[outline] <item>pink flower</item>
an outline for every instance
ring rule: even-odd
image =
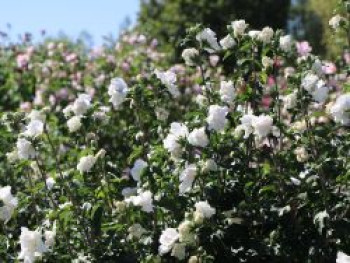
[[[322,65],[322,70],[324,74],[330,75],[331,74],[335,74],[337,69],[334,63],[330,62],[325,62],[323,66]]]
[[[306,41],[301,41],[303,42],[298,42],[296,43],[297,51],[300,57],[301,56],[305,56],[310,55],[308,54],[312,51],[312,47],[308,44],[310,43]]]
[[[270,86],[274,86],[276,83],[273,77],[271,76],[269,76],[267,80],[267,85]]]
[[[343,59],[345,60],[346,64],[350,64],[350,52],[349,51],[345,51],[343,55]]]
[[[209,58],[211,66],[214,67],[216,66],[219,60],[219,56],[215,55],[211,55]]]
[[[156,48],[158,44],[158,40],[157,39],[153,39],[151,42],[150,47],[152,48]]]
[[[128,72],[130,69],[130,64],[127,62],[123,62],[121,66],[121,67],[124,72]]]
[[[268,108],[270,105],[272,101],[272,98],[269,96],[265,96],[263,97],[261,102],[262,102],[263,107]]]
[[[74,53],[72,53],[68,55],[65,57],[66,62],[75,62],[73,61],[77,60],[77,55]]]
[[[26,67],[28,65],[30,57],[28,54],[19,54],[16,59],[17,63],[17,67],[22,68]]]
[[[30,112],[30,111],[32,107],[31,103],[29,102],[23,102],[20,104],[20,108],[22,111],[29,112]]]

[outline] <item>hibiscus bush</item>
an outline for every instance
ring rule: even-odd
[[[306,42],[296,43],[291,36],[267,27],[259,31],[250,29],[244,20],[235,20],[227,28],[227,34],[218,40],[215,32],[200,25],[189,29],[186,37],[182,42],[184,64],[167,65],[167,55],[157,52],[157,41],[135,32],[126,33],[115,46],[89,51],[72,44],[57,41],[33,46],[28,42],[1,48],[0,89],[5,95],[0,97],[2,111],[0,127],[0,260],[6,262],[294,262],[350,262],[350,244],[350,161],[350,122],[349,61],[345,55],[335,63],[325,61],[311,53],[311,48]],[[340,1],[336,15],[329,22],[335,33],[340,39],[349,35],[348,1]]]

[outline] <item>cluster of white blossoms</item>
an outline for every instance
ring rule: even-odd
[[[110,84],[108,88],[108,94],[110,97],[109,103],[110,101],[115,109],[118,109],[120,106],[124,101],[127,95],[128,91],[128,87],[124,80],[121,78],[115,78],[113,79],[112,79]]]
[[[226,117],[229,111],[227,106],[211,105],[209,108],[209,112],[208,116],[206,120],[208,124],[208,129],[210,130],[214,130],[219,132],[224,130],[226,123],[227,125],[227,121]]]
[[[195,64],[195,60],[199,55],[199,51],[197,49],[193,48],[187,48],[189,49],[184,49],[182,53],[182,57],[184,60],[186,64],[186,65],[190,66],[194,66]]]
[[[125,202],[128,204],[132,204],[135,206],[140,206],[142,211],[146,212],[148,213],[153,212],[154,205],[153,204],[153,195],[150,190],[144,191],[140,190],[137,196],[131,196],[125,199]]]
[[[219,94],[222,101],[228,104],[231,104],[235,98],[236,96],[235,88],[233,82],[231,81],[221,81],[220,86]]]
[[[280,48],[285,52],[290,52],[292,50],[293,44],[292,37],[289,35],[284,35],[286,36],[281,36],[279,42]]]
[[[66,107],[63,111],[64,115],[68,118],[69,117],[74,113],[74,117],[73,115],[67,122],[67,126],[70,133],[78,131],[81,127],[82,126],[81,119],[82,119],[84,114],[90,109],[91,105],[91,97],[87,94],[80,94],[74,102]]]
[[[200,201],[195,204],[196,211],[195,209],[194,218],[195,222],[198,224],[202,223],[204,219],[209,218],[210,218],[216,213],[216,209],[210,206],[210,204],[206,201]]]
[[[349,256],[346,254],[342,252],[338,252],[337,255],[336,263],[350,263],[350,256]]]
[[[194,244],[196,240],[196,236],[193,231],[196,224],[201,225],[205,219],[211,218],[216,212],[215,208],[211,207],[207,201],[199,201],[195,203],[195,210],[193,216],[193,221],[188,220],[184,220],[177,228],[168,228],[162,231],[162,233],[159,239],[160,246],[159,247],[159,254],[162,255],[169,253],[171,250],[171,256],[172,256],[180,260],[186,259],[186,246],[190,246]],[[196,262],[192,256],[188,262]]]
[[[23,227],[21,229],[20,241],[21,251],[19,255],[18,259],[22,259],[25,263],[34,263],[37,257],[41,257],[43,253],[47,251],[47,249],[43,241],[43,238],[41,233],[39,230],[31,231],[27,228]]]
[[[330,112],[333,117],[335,121],[340,123],[343,125],[350,125],[350,93],[345,93],[347,94],[340,95],[330,109]]]
[[[247,29],[248,25],[245,21],[246,20],[236,20],[231,23],[231,27],[232,27],[234,34],[235,37],[238,37],[244,34],[246,29]]]
[[[337,30],[338,30],[341,25],[341,24],[346,22],[346,19],[340,15],[338,14],[334,16],[329,20],[329,25],[332,29]]]
[[[179,192],[181,195],[190,191],[192,188],[193,183],[196,177],[197,172],[197,168],[195,164],[189,164],[191,165],[187,165],[184,170],[180,173],[179,179],[180,181],[179,188]]]
[[[226,36],[219,41],[221,42],[219,42],[222,48],[225,50],[229,49],[235,46],[236,45],[236,41],[234,39],[231,35],[228,35]]]
[[[159,239],[160,246],[159,249],[159,254],[162,255],[163,255],[171,251],[175,244],[178,240],[179,238],[179,234],[177,229],[175,228],[168,228],[164,230],[163,231]]]
[[[134,164],[130,171],[130,173],[133,179],[138,182],[140,181],[140,177],[144,169],[148,167],[148,163],[141,159],[137,159]]]
[[[13,161],[18,158],[21,159],[28,159],[35,158],[36,154],[37,154],[31,141],[43,134],[44,130],[44,126],[45,116],[42,111],[32,110],[28,115],[29,122],[26,126],[24,131],[19,136],[16,144],[16,148],[14,152],[12,152]]]
[[[249,35],[252,39],[260,41],[265,44],[269,44],[272,40],[274,33],[273,29],[269,27],[265,27],[262,31],[256,30],[252,30],[248,32],[248,37]]]
[[[182,153],[181,152],[181,146],[179,142],[180,138],[185,139],[189,134],[188,127],[184,124],[176,122],[172,122],[170,127],[170,131],[166,138],[165,138],[163,142],[164,148],[166,148],[173,156],[177,156]]]
[[[175,73],[170,70],[166,71],[159,71],[157,68],[154,73],[155,73],[156,76],[161,82],[168,90],[171,95],[175,98],[176,98],[180,96],[180,92],[176,84],[177,77]]]
[[[184,260],[186,257],[186,246],[191,244],[195,241],[195,237],[191,230],[193,226],[192,222],[186,220],[180,224],[178,228],[168,228],[163,231],[159,239],[160,246],[159,247],[159,254],[162,255],[169,253],[171,250],[171,256],[176,258],[179,260]]]
[[[199,147],[205,147],[209,144],[209,140],[207,135],[205,131],[205,127],[201,127],[203,128],[196,128],[190,133],[188,137],[188,141],[191,145]]]
[[[11,194],[11,186],[6,186],[1,188],[0,189],[0,200],[2,201],[2,205],[0,208],[0,218],[5,224],[10,220],[12,216],[14,211],[18,204],[18,199]]]
[[[294,151],[295,154],[298,162],[304,162],[308,160],[309,156],[305,148],[306,147],[297,147]]]
[[[35,158],[35,157],[37,154],[34,147],[30,141],[24,138],[18,138],[16,145],[17,149],[17,154],[19,159],[28,159]]]
[[[74,114],[79,116],[80,115],[84,115],[88,110],[91,106],[91,99],[90,95],[86,94],[80,94],[74,102],[73,105],[68,106],[66,109],[66,111],[73,111]]]
[[[221,49],[216,37],[216,33],[209,28],[206,28],[199,33],[196,36],[197,41],[201,42],[202,43],[207,44],[210,46],[208,47],[204,47],[204,49],[208,51],[210,53],[212,53]]]
[[[317,76],[317,75],[313,73],[309,73],[305,75],[305,76],[302,80],[301,85],[313,98],[316,102],[323,103],[325,102],[328,96],[329,90],[324,81]]]
[[[250,114],[248,114],[241,117],[241,124],[237,126],[235,130],[235,134],[240,134],[243,130],[244,132],[244,138],[246,139],[252,134],[256,135],[259,139],[265,138],[265,137],[271,133],[275,134],[279,133],[277,127],[273,126],[273,118],[267,115],[261,115],[257,116]]]
[[[82,124],[81,122],[82,116],[74,116],[70,118],[67,122],[67,126],[69,130],[70,133],[75,132],[79,130],[81,128]]]
[[[293,92],[287,95],[283,96],[282,101],[283,99],[283,109],[285,110],[289,110],[294,108],[297,104],[297,91],[293,91]]]
[[[80,158],[78,163],[77,166],[77,170],[81,173],[89,172],[92,169],[96,162],[98,158],[102,158],[105,156],[106,152],[104,149],[101,149],[95,156],[90,154],[91,155],[84,156]]]

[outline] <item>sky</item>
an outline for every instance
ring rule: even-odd
[[[76,37],[83,31],[89,32],[92,36],[94,41],[93,45],[101,45],[103,36],[111,34],[116,37],[118,34],[122,25],[128,16],[134,23],[139,7],[139,0],[0,0],[0,31],[9,33],[7,27],[7,23],[11,24],[10,35],[13,40],[17,40],[19,34],[26,32],[32,33],[35,41],[40,41],[40,33],[44,28],[49,36],[57,36],[59,32],[63,32],[71,37]]]

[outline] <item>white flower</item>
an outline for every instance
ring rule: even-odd
[[[233,82],[231,81],[221,81],[220,85],[220,89],[219,91],[220,97],[222,101],[228,103],[228,104],[232,103],[236,95]]]
[[[200,106],[202,107],[206,105],[208,101],[207,97],[201,94],[198,94],[195,98],[195,102]]]
[[[73,105],[68,105],[63,109],[63,113],[66,118],[68,118],[71,114],[73,111]]]
[[[262,64],[264,68],[268,68],[273,66],[274,62],[274,60],[266,56],[263,56],[262,60]]]
[[[294,92],[287,95],[286,95],[282,98],[284,106],[283,106],[285,110],[289,109],[293,109],[297,104],[297,93],[295,90]]]
[[[218,167],[216,163],[213,159],[208,159],[208,161],[207,159],[203,165],[202,170],[202,172],[217,171]]]
[[[206,120],[209,126],[209,130],[221,131],[225,129],[224,128],[227,122],[226,116],[228,113],[228,107],[224,106],[225,107],[222,107],[218,105],[211,105],[209,108],[209,114]]]
[[[81,120],[82,117],[80,116],[74,116],[68,120],[67,123],[68,128],[71,133],[76,131],[80,129],[82,125]]]
[[[202,42],[207,42],[205,43],[209,44],[210,48],[205,48],[208,52],[212,53],[212,52],[220,50],[220,47],[217,41],[216,35],[214,31],[213,31],[209,28],[205,28],[199,33],[198,33],[196,37],[197,41]]]
[[[33,158],[37,155],[36,154],[35,150],[30,141],[27,140],[23,138],[19,138],[17,141],[16,145],[17,147],[17,151],[19,159],[28,159]]]
[[[93,155],[89,155],[87,156],[81,157],[77,166],[77,170],[81,171],[80,172],[80,173],[89,172],[94,165],[96,161],[96,159]]]
[[[290,35],[288,35],[280,37],[279,44],[280,44],[280,48],[285,52],[290,52],[292,48],[292,39]]]
[[[48,188],[48,190],[51,190],[56,182],[55,182],[54,178],[50,177],[49,176],[46,180],[46,184]]]
[[[179,241],[183,243],[187,243],[189,244],[194,242],[195,241],[195,237],[193,233],[191,233],[192,227],[193,229],[193,223],[187,219],[180,224],[178,228],[179,234]]]
[[[124,80],[121,78],[115,78],[113,79],[112,79],[110,84],[108,88],[108,94],[110,97],[109,103],[110,101],[115,109],[118,109],[121,104],[123,103],[127,95],[128,91],[128,87]]]
[[[263,115],[261,115],[254,118],[253,119],[252,126],[254,129],[254,134],[258,136],[259,138],[263,138],[267,136],[272,130],[273,119],[269,116]]]
[[[314,90],[311,94],[314,100],[319,103],[324,103],[326,100],[328,96],[329,90],[329,88],[328,88],[323,80],[319,80],[316,85],[315,89]]]
[[[200,214],[205,218],[210,218],[216,213],[216,209],[210,206],[210,204],[206,201],[200,201],[195,204],[196,211],[194,212]]]
[[[256,116],[249,114],[245,114],[247,115],[242,116],[240,120],[241,121],[241,125],[238,125],[235,130],[235,134],[237,134],[237,135],[241,133],[241,131],[244,131],[244,139],[246,139],[250,136],[249,135],[253,133],[253,129],[252,124],[253,120],[255,117]]]
[[[200,261],[197,256],[191,256],[188,261],[188,263],[200,263]]]
[[[31,231],[27,229],[29,228],[23,227],[21,229],[20,241],[21,251],[19,255],[18,259],[22,259],[25,263],[34,263],[36,257],[41,257],[42,253],[46,251],[46,248],[43,242],[41,233],[38,231]]]
[[[294,155],[295,153],[298,162],[304,162],[308,160],[308,154],[305,148],[303,147],[299,147],[294,150]]]
[[[41,111],[35,110],[34,109],[28,114],[28,117],[31,121],[36,120],[40,120],[38,121],[44,122],[45,120],[45,116]]]
[[[159,107],[158,106],[155,110],[155,113],[158,120],[162,121],[166,121],[168,119],[169,113],[166,109]]]
[[[289,78],[289,77],[294,75],[295,73],[295,68],[291,67],[286,67],[284,70],[284,76],[285,78]]]
[[[188,141],[191,145],[201,147],[205,147],[209,144],[209,140],[206,134],[205,129],[204,127],[200,128],[196,128],[190,133],[188,137]]]
[[[338,14],[334,16],[329,20],[329,25],[335,30],[336,30],[340,27],[341,23],[341,22],[346,21],[344,17],[343,17]]]
[[[144,191],[146,192],[141,192],[136,196],[132,196],[124,200],[128,203],[132,203],[135,206],[140,206],[142,211],[149,213],[153,211],[153,204],[152,193],[149,191]]]
[[[76,100],[74,102],[71,108],[75,115],[82,115],[86,113],[87,111],[91,106],[91,97],[87,94],[80,94]]]
[[[233,29],[235,37],[237,37],[243,35],[245,31],[248,26],[244,20],[236,20],[231,23],[231,25]]]
[[[175,243],[175,245],[173,247],[171,255],[172,256],[178,259],[179,260],[184,260],[186,256],[186,246],[183,244],[179,243]]]
[[[179,234],[176,228],[168,228],[164,230],[163,230],[161,235],[159,239],[160,246],[159,249],[159,254],[162,255],[166,254],[167,253],[172,249],[176,242],[179,238]]]
[[[338,122],[344,125],[349,125],[350,123],[350,111],[349,113],[350,107],[350,93],[349,93],[339,96],[334,104],[330,109],[330,112],[336,122]]]
[[[339,251],[337,254],[337,256],[336,263],[350,263],[350,256],[348,256],[348,255],[344,253]]]
[[[100,149],[95,156],[96,159],[100,159],[99,158],[103,159],[104,158],[106,154],[106,150],[104,149]]]
[[[137,159],[134,164],[133,168],[130,171],[131,176],[132,176],[135,181],[140,181],[140,176],[142,172],[148,165],[145,161],[141,159]]]
[[[47,232],[46,230],[44,234],[45,238],[45,246],[48,247],[52,247],[54,245],[56,233],[53,231],[48,230]]]
[[[261,32],[261,31],[256,30],[252,30],[248,32],[248,34],[251,38],[255,40],[256,38],[257,40],[259,36]]]
[[[53,229],[51,230],[46,230],[44,233],[45,240],[45,244],[46,248],[54,247],[53,246],[55,242],[56,232],[56,220],[53,225]]]
[[[44,125],[42,121],[40,120],[33,120],[29,122],[29,123],[26,127],[26,129],[24,133],[22,133],[26,136],[30,137],[34,137],[38,136],[42,134],[44,129]]]
[[[180,194],[183,194],[191,190],[193,182],[194,182],[197,173],[197,169],[196,165],[192,164],[188,165],[186,167],[181,173],[179,177],[180,180],[179,191]]]
[[[235,40],[230,36],[232,35],[227,35],[227,36],[220,40],[220,44],[224,50],[230,49],[231,48],[236,45],[236,44]]]
[[[161,81],[162,84],[166,86],[171,95],[175,98],[179,97],[180,93],[175,83],[176,83],[177,78],[175,73],[169,70],[164,72],[157,70],[155,70],[155,74],[157,78]]]
[[[325,227],[325,219],[330,217],[329,216],[329,215],[326,210],[320,212],[315,215],[314,220],[313,220],[315,225],[318,225],[319,232],[321,233],[323,228]]]
[[[266,44],[270,43],[274,34],[274,32],[272,28],[268,27],[264,27],[260,32],[258,36],[258,39],[264,43],[265,44]]]
[[[318,76],[322,76],[323,74],[323,64],[321,60],[320,59],[316,59],[313,64],[312,67],[312,71],[316,73]]]
[[[11,164],[16,162],[17,161],[19,157],[18,158],[18,154],[17,150],[14,150],[11,152],[6,153],[6,157],[9,163],[11,163]]]
[[[184,124],[176,122],[172,122],[174,123],[171,123],[170,131],[166,138],[165,138],[163,142],[164,148],[165,148],[172,154],[178,155],[181,151],[181,146],[178,142],[179,139],[187,137],[189,132],[188,133],[188,128]]]
[[[18,204],[18,199],[11,194],[11,186],[7,186],[0,188],[0,199],[3,203],[3,205],[4,206],[0,207],[0,219],[4,221],[5,224],[10,220],[13,213]]]
[[[128,228],[128,230],[129,234],[128,239],[140,239],[142,236],[146,231],[141,225],[137,223],[138,224],[134,224]]]
[[[316,86],[318,81],[319,81],[319,77],[316,75],[312,73],[308,73],[302,80],[301,85],[304,89],[310,93],[313,91]]]
[[[187,48],[189,49],[184,49],[182,53],[182,57],[187,65],[192,66],[196,65],[195,64],[194,60],[199,56],[199,51],[197,49],[193,48]]]

